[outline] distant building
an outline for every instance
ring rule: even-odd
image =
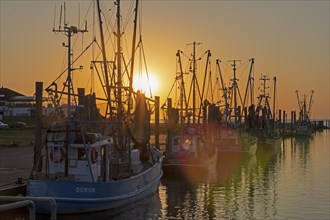
[[[3,117],[10,116],[28,116],[32,117],[35,116],[35,96],[26,96],[22,94],[7,88],[1,87],[0,90],[0,119],[1,121]],[[48,107],[43,107],[43,114],[46,115],[50,114],[53,110],[54,109],[50,106],[46,106]],[[44,99],[45,102],[48,99]]]

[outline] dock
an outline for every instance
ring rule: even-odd
[[[9,146],[7,147],[0,147],[0,196],[15,196],[21,194],[22,196],[25,192],[26,186],[24,181],[28,179],[33,163],[33,146],[21,147],[13,147]]]

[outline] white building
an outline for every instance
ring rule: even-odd
[[[0,120],[2,120],[2,117],[11,116],[27,116],[34,117],[35,115],[35,108],[36,104],[35,96],[26,96],[20,93],[14,91],[7,88],[2,87],[1,89],[0,87]],[[50,115],[53,111],[54,108],[50,105],[46,106],[48,107],[43,107],[43,115]],[[47,102],[47,98],[43,98],[43,102]]]

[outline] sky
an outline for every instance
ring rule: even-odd
[[[311,90],[315,91],[313,98],[312,119],[330,119],[330,58],[329,54],[330,24],[330,4],[328,0],[298,1],[221,1],[183,0],[179,1],[151,0],[144,0],[142,4],[142,32],[144,49],[147,59],[148,72],[157,80],[158,87],[154,93],[162,98],[160,102],[164,102],[172,86],[177,68],[176,51],[181,50],[189,56],[192,52],[192,46],[187,44],[194,42],[202,43],[197,48],[197,56],[207,50],[211,50],[212,71],[216,72],[215,60],[220,59],[224,65],[230,66],[229,60],[240,60],[243,65],[251,58],[255,59],[254,71],[255,85],[257,89],[261,74],[265,74],[271,79],[276,76],[277,80],[277,108],[288,111],[298,110],[297,99],[295,91],[299,90],[300,95],[310,95]],[[65,49],[60,45],[67,40],[64,35],[53,33],[54,19],[54,14],[59,14],[59,8],[63,1],[36,1],[0,0],[0,86],[9,88],[27,95],[33,95],[36,81],[44,81],[44,87],[48,86],[59,74],[63,68]],[[79,1],[67,1],[67,19],[73,26],[77,21],[78,7],[82,18],[90,3],[88,0]],[[224,70],[225,77],[229,79],[232,73],[230,68]],[[246,73],[242,70],[240,83],[245,84]],[[88,45],[88,40],[82,40],[80,50]],[[108,1],[107,5],[111,5],[113,1]],[[129,1],[123,1],[123,6]]]

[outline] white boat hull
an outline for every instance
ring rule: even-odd
[[[136,176],[126,179],[117,181],[105,182],[78,182],[46,180],[29,180],[27,186],[27,196],[34,197],[50,197],[54,198],[57,204],[57,213],[62,214],[92,212],[110,209],[122,206],[145,197],[156,192],[162,175],[161,163],[155,163],[152,167]],[[50,213],[50,205],[46,203],[36,203],[36,210],[40,213]]]

